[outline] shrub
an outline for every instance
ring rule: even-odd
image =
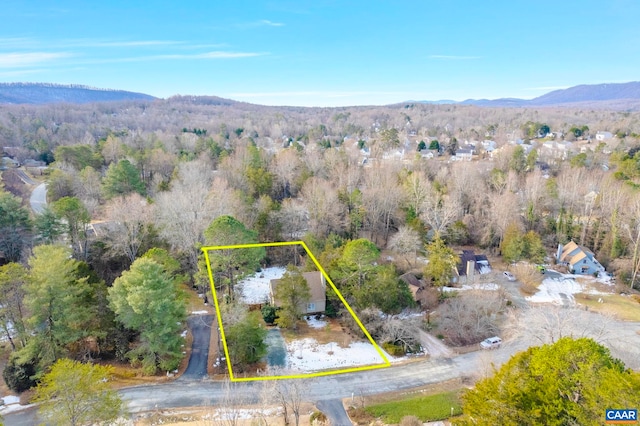
[[[521,282],[521,291],[526,294],[531,295],[536,293],[543,277],[534,265],[523,263],[518,263],[511,268],[517,280]]]
[[[322,424],[326,423],[328,419],[324,413],[317,411],[315,411],[311,414],[310,419],[310,424],[313,424],[317,422],[317,423]]]
[[[261,313],[263,318],[266,323],[272,325],[275,321],[277,317],[277,309],[275,306],[269,305],[264,305],[261,309]]]
[[[389,342],[383,343],[384,344],[382,345],[386,352],[393,356],[401,356],[405,355],[405,352],[402,346]]]
[[[36,381],[31,378],[36,374],[35,361],[31,360],[25,362],[20,360],[14,353],[10,358],[3,372],[3,377],[8,387],[15,392],[20,393],[27,390],[36,385]]]
[[[408,416],[403,417],[399,424],[399,426],[422,426],[423,422],[417,417],[412,415]]]

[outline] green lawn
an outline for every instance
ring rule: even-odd
[[[458,392],[449,392],[432,395],[412,397],[405,399],[378,404],[371,405],[365,408],[366,412],[376,417],[381,417],[385,423],[396,424],[400,422],[403,417],[410,415],[416,416],[423,421],[431,421],[447,419],[452,415],[451,407],[453,407],[453,415],[460,415],[462,412],[458,396]]]
[[[591,295],[579,294],[574,297],[578,303],[588,306],[590,310],[601,313],[607,313],[612,314],[622,321],[640,321],[640,304],[632,298],[628,296],[623,296],[615,294],[609,295]],[[598,303],[598,298],[602,298],[603,303]]]

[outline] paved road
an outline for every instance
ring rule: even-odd
[[[47,206],[46,195],[46,184],[42,183],[33,189],[30,198],[30,202],[31,208],[35,214],[42,214]]]
[[[478,370],[479,353],[471,353],[448,359],[428,359],[418,362],[375,370],[300,380],[309,380],[309,388],[305,400],[315,403],[349,397],[353,394],[358,395],[367,395],[415,388],[472,374]],[[167,408],[213,404],[221,401],[225,393],[224,383],[215,381],[183,382],[178,381],[174,383],[150,386],[141,386],[122,390],[121,394],[127,402],[131,412],[141,412],[153,409],[156,405]],[[239,382],[236,389],[247,395],[259,396],[262,385],[260,382]],[[507,360],[512,354],[507,344],[500,349],[491,352],[496,363],[501,363]]]
[[[428,333],[420,329],[419,332],[420,340],[421,344],[431,358],[451,357],[454,354],[452,350],[447,347],[442,341],[434,337]]]
[[[37,185],[38,183],[29,177],[24,171],[19,169],[15,169],[16,174],[25,184],[32,185]]]
[[[211,332],[211,327],[213,319],[213,315],[195,315],[189,317],[187,321],[190,330],[193,336],[192,349],[191,354],[187,368],[183,374],[178,380],[182,381],[193,380],[200,380],[208,378],[207,369],[207,365]]]
[[[332,426],[348,426],[352,425],[352,424],[345,410],[341,399],[335,399],[333,400],[327,400],[321,401],[317,403],[317,407],[320,411],[326,415]]]

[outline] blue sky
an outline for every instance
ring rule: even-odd
[[[385,104],[410,100],[423,100],[512,97],[531,98],[555,89],[576,85],[640,80],[640,2],[633,0],[547,0],[531,1],[393,0],[346,1],[317,0],[229,1],[155,1],[3,0],[0,15],[0,82],[36,82],[69,83],[141,92],[165,98],[175,94],[213,95],[267,105],[335,106]]]

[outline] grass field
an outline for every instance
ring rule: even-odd
[[[386,424],[396,424],[400,422],[403,417],[410,415],[416,416],[423,421],[431,421],[447,419],[453,414],[453,416],[462,414],[459,398],[459,391],[448,392],[425,396],[413,396],[405,399],[370,405],[364,409],[367,413],[377,418],[381,418]]]
[[[613,315],[617,318],[624,321],[640,321],[640,303],[639,303],[631,297],[614,294],[610,295],[593,295],[577,294],[575,297],[577,303],[588,306],[590,310],[600,313],[607,313]],[[602,298],[603,303],[598,302],[598,298]]]

